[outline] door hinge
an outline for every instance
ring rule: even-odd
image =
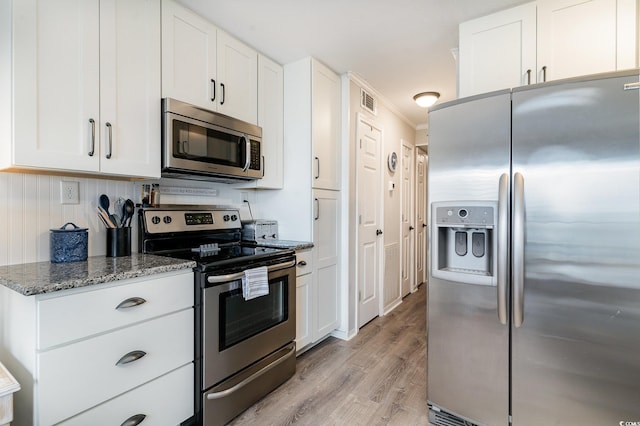
[[[359,215],[359,225],[363,224],[362,223],[362,215]]]
[[[633,82],[635,83],[630,83],[624,84],[623,89],[624,90],[636,90],[640,89],[640,82]]]
[[[359,302],[362,301],[361,291],[358,291],[358,300]]]

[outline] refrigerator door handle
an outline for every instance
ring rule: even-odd
[[[507,315],[507,291],[508,269],[508,257],[509,243],[508,236],[509,206],[508,202],[509,194],[509,177],[507,173],[503,173],[500,177],[499,184],[498,211],[497,232],[498,232],[497,251],[497,304],[498,316],[500,323],[506,325],[508,320]]]
[[[522,325],[524,318],[524,256],[525,234],[525,217],[524,194],[524,179],[521,173],[515,173],[514,178],[514,197],[513,224],[512,228],[513,232],[513,274],[512,278],[513,286],[513,323],[516,328]]]

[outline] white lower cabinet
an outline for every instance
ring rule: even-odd
[[[311,272],[313,267],[312,260],[312,249],[296,252],[297,263],[296,272],[296,348],[298,352],[313,342],[312,320],[314,311],[312,300],[313,276]]]
[[[32,425],[47,426],[64,422],[71,425],[134,424],[134,420],[145,416],[145,424],[176,425],[193,416],[194,352],[193,272],[189,269],[32,296],[23,296],[0,285],[0,299],[13,309],[0,311],[0,321],[3,325],[3,344],[0,354],[17,370],[22,389],[16,396],[13,426]],[[16,359],[20,360],[19,364],[11,364]]]
[[[178,366],[190,363],[193,359],[193,331],[194,317],[192,308],[179,312],[55,349],[39,353],[37,357],[39,368],[39,378],[36,396],[39,402],[39,416],[41,424],[54,424],[88,408],[95,406],[111,398],[162,375]],[[64,394],[65,402],[61,404],[59,398]]]
[[[189,364],[119,396],[105,403],[61,423],[64,426],[80,426],[104,424],[120,425],[129,420],[133,425],[135,420],[141,419],[145,422],[141,424],[175,426],[193,415],[193,389],[194,371],[193,366]]]

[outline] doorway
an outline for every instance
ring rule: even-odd
[[[357,204],[358,236],[357,257],[358,313],[358,329],[381,313],[381,300],[380,293],[381,285],[382,255],[381,251],[383,243],[382,234],[382,173],[381,164],[382,138],[382,130],[364,116],[358,114],[357,141]]]
[[[415,258],[416,262],[416,286],[426,283],[427,279],[427,262],[427,202],[427,174],[428,158],[426,153],[422,148],[418,147],[416,153],[416,222],[416,254]]]
[[[402,260],[401,274],[402,286],[402,295],[403,297],[415,290],[416,286],[414,275],[415,270],[414,241],[415,230],[414,221],[415,217],[414,206],[414,146],[403,140],[402,141],[401,172],[401,186],[402,190],[401,209],[401,228],[402,250],[401,256]]]

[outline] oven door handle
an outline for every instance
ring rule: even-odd
[[[295,354],[295,344],[292,344],[288,349],[287,353],[272,363],[262,368],[253,374],[230,388],[223,391],[217,392],[208,393],[205,397],[209,400],[220,399],[225,397],[237,391],[256,379],[290,358],[291,356]]]
[[[223,275],[213,275],[207,277],[207,283],[212,284],[228,282],[240,279],[244,276],[244,272],[238,272],[238,273]],[[268,272],[274,272],[283,269],[285,269],[296,266],[296,262],[295,259],[290,261],[268,266]]]

